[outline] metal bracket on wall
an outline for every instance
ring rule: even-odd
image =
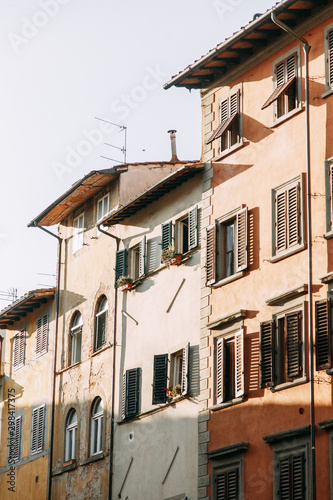
[[[133,318],[129,313],[124,310],[121,311],[122,313],[123,314],[134,321],[136,325],[138,325],[138,321]]]
[[[168,469],[162,482],[162,486],[164,484],[166,480],[171,468],[173,464],[177,454],[179,450],[179,446],[177,446],[176,450],[173,457]]]
[[[184,277],[180,285],[171,302],[168,308],[167,308],[166,312],[167,314],[170,310],[173,304],[174,303],[179,292],[186,280],[185,279]]]
[[[132,456],[126,473],[120,490],[118,494],[118,498],[121,498],[121,494],[125,484],[128,475],[134,459],[133,458]]]

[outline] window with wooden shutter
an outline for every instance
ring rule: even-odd
[[[332,367],[332,335],[331,312],[331,300],[329,299],[315,302],[315,326],[316,338],[315,342],[316,352],[316,370],[324,370]]]
[[[229,96],[222,99],[220,106],[220,123],[208,139],[207,144],[209,144],[215,140],[220,138],[220,151],[222,152],[229,149],[236,144],[240,142],[240,90],[235,91],[231,91]]]
[[[14,459],[13,460],[14,462],[18,462],[21,458],[21,449],[22,427],[22,418],[23,417],[19,416],[15,418],[14,440],[10,440],[9,445],[9,456]],[[11,446],[14,445],[13,447]]]
[[[216,279],[216,224],[207,228],[206,233],[206,285],[208,286],[215,283]]]
[[[260,382],[261,388],[263,388],[274,385],[274,336],[275,326],[273,320],[268,322],[264,322],[260,324]]]
[[[325,180],[326,202],[326,232],[329,233],[333,232],[333,159],[325,161]]]
[[[183,396],[188,394],[189,390],[189,361],[190,347],[190,343],[187,343],[183,349],[182,352],[182,361],[181,382],[181,393]]]
[[[244,393],[244,338],[243,331],[241,328],[235,335],[235,397],[241,397]]]
[[[216,500],[239,500],[239,471],[237,467],[232,469],[220,472],[216,475]]]
[[[34,409],[32,413],[32,426],[31,433],[32,431],[31,442],[31,453],[34,454],[39,452],[44,449],[44,432],[45,410],[45,405],[39,407]]]
[[[241,210],[236,214],[236,267],[235,271],[238,272],[247,269],[247,221],[248,219],[247,208],[245,208]]]
[[[126,371],[124,380],[125,388],[124,414],[125,418],[129,418],[138,415],[139,411],[139,404],[140,382],[140,368],[134,368]]]
[[[333,87],[333,25],[331,24],[325,27],[324,31],[325,41],[325,90],[329,93]],[[324,95],[325,96],[326,92]]]
[[[199,231],[198,218],[198,208],[196,205],[194,208],[189,211],[188,219],[189,223],[188,242],[188,250],[192,250],[192,249],[197,247],[199,243],[199,239],[198,235]]]
[[[162,354],[160,355],[155,355],[154,358],[153,388],[153,393],[152,404],[162,404],[166,402],[166,391],[168,384],[167,376],[168,370],[168,354]]]
[[[273,208],[274,226],[273,237],[273,256],[282,256],[300,248],[303,243],[303,230],[302,207],[302,189],[301,176],[273,190],[274,205]]]
[[[126,276],[127,274],[127,251],[128,250],[124,249],[116,252],[116,257],[115,278],[115,285],[117,288],[117,280],[122,276]]]
[[[301,312],[286,314],[284,323],[285,327],[284,338],[284,343],[286,351],[285,358],[285,377],[286,381],[291,381],[303,375],[302,360],[302,345]]]
[[[289,113],[297,107],[299,102],[297,77],[298,73],[297,60],[297,54],[294,53],[276,64],[274,70],[275,84],[275,88],[273,92],[265,102],[261,109],[264,109],[276,102],[276,117],[277,119]]]
[[[44,315],[44,316],[38,319],[36,323],[36,356],[38,356],[42,355],[46,353],[48,349],[48,329],[49,331],[48,315]]]
[[[145,270],[146,250],[146,236],[143,236],[142,240],[140,241],[139,248],[139,277],[141,277],[145,274]]]
[[[21,332],[16,334],[13,338],[13,368],[14,370],[18,369],[23,366],[24,366],[25,362],[26,337],[26,331],[24,328]]]
[[[243,331],[242,329],[231,336],[223,337],[216,340],[216,378],[215,382],[216,394],[216,402],[217,404],[243,396],[244,392],[244,340]]]
[[[305,477],[305,453],[301,452],[280,458],[278,465],[279,477],[279,498],[282,500],[306,500]]]
[[[162,224],[162,250],[167,250],[170,244],[171,246],[172,242],[172,223],[170,220],[170,222]]]

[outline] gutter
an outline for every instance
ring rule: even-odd
[[[309,367],[310,397],[310,423],[311,445],[311,499],[316,500],[316,468],[315,445],[315,418],[314,395],[314,370],[313,347],[313,298],[312,275],[312,242],[311,219],[311,190],[310,175],[311,171],[310,166],[310,131],[309,108],[309,53],[311,48],[305,38],[299,35],[292,29],[276,18],[274,11],[271,11],[271,19],[275,24],[301,42],[303,46],[305,57],[305,100],[306,122],[306,162],[307,184],[307,226],[308,248],[308,320],[309,346]]]
[[[55,403],[55,388],[56,370],[57,348],[59,310],[60,294],[59,296],[60,287],[60,269],[62,249],[62,245],[63,239],[41,226],[38,226],[35,220],[27,227],[36,227],[40,229],[54,237],[58,240],[59,247],[58,258],[57,281],[56,289],[55,294],[55,324],[54,347],[53,372],[52,389],[51,415],[50,424],[50,432],[49,437],[50,447],[48,468],[47,489],[47,499],[51,500],[52,480],[52,465],[53,451],[54,429]]]
[[[113,473],[114,451],[114,424],[115,402],[115,385],[116,363],[116,341],[117,337],[116,333],[117,323],[117,314],[118,292],[118,288],[115,288],[114,299],[114,307],[113,330],[113,361],[112,365],[111,398],[111,419],[110,442],[110,451],[109,474],[108,491],[108,495],[107,499],[112,500]],[[99,231],[104,234],[116,240],[116,251],[120,250],[119,249],[120,238],[106,231],[101,228],[101,222],[97,226]]]

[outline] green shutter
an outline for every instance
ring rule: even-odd
[[[172,223],[170,220],[170,222],[162,224],[162,250],[167,250],[169,246],[172,242]]]
[[[116,256],[115,279],[115,286],[117,286],[117,280],[118,280],[120,276],[126,276],[127,272],[127,251],[128,250],[124,249],[123,250],[117,251]]]
[[[260,324],[260,384],[262,389],[268,386],[274,386],[274,324],[273,320],[268,322],[264,322]]]
[[[167,375],[168,365],[168,354],[163,354],[161,355],[154,355],[154,364],[153,387],[153,393],[152,404],[161,404],[166,402]]]
[[[198,208],[197,206],[190,210],[189,212],[189,216],[188,221],[189,219],[188,243],[188,249],[190,250],[198,246]]]
[[[140,372],[140,368],[131,369],[126,371],[126,392],[125,413],[125,417],[127,418],[135,416],[139,413],[139,398]]]
[[[331,318],[331,299],[324,300],[315,302],[315,323],[316,339],[315,343],[316,349],[316,370],[322,370],[331,368],[332,364],[332,351],[331,339],[332,335]]]

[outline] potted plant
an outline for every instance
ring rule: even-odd
[[[179,384],[175,386],[170,386],[165,389],[166,393],[167,400],[168,402],[172,402],[173,401],[181,396],[181,385]]]
[[[133,284],[133,281],[131,277],[129,276],[125,276],[121,275],[117,280],[117,285],[120,290],[123,291],[127,290],[132,288]]]
[[[168,265],[173,265],[178,263],[182,261],[182,254],[180,253],[176,253],[174,245],[170,244],[169,245],[167,249],[163,249],[162,252],[161,256],[162,262]]]

